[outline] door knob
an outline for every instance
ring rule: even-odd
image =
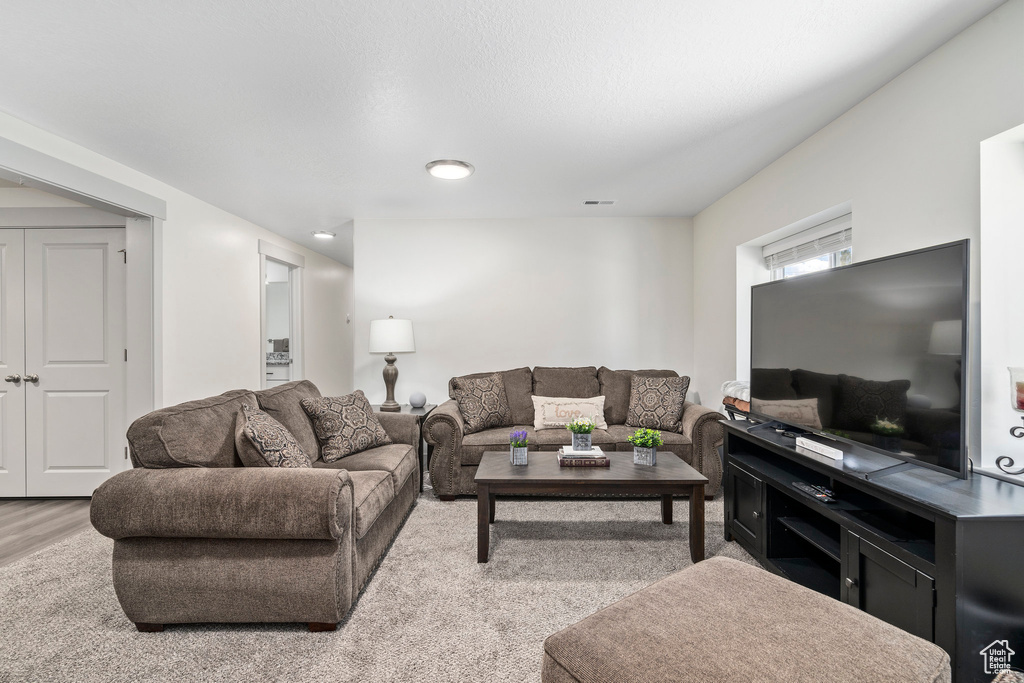
[[[753,511],[752,516],[756,519],[760,518],[761,516],[760,512],[758,511]]]
[[[858,585],[858,581],[857,580],[853,578],[848,577],[845,579],[845,583],[848,588],[853,588],[857,586]]]
[[[38,383],[40,377],[36,374],[26,374],[23,379],[27,382]]]
[[[20,382],[22,378],[19,374],[12,374],[8,375],[4,378],[6,382],[12,383],[16,383]]]

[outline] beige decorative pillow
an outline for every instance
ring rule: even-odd
[[[752,411],[761,414],[811,429],[821,430],[822,426],[818,411],[818,398],[800,399],[764,400],[753,398],[751,402]]]
[[[634,375],[631,380],[630,400],[625,424],[628,426],[680,432],[685,399],[689,384],[689,377],[645,377]]]
[[[299,445],[293,435],[279,422],[264,411],[243,403],[236,418],[235,442],[239,457],[247,467],[310,468],[311,464],[310,458]]]
[[[491,428],[512,426],[511,411],[501,374],[495,373],[482,377],[458,377],[452,379],[452,388],[468,434]]]
[[[535,418],[534,428],[537,430],[563,428],[574,419],[581,417],[590,418],[594,420],[596,428],[607,430],[608,426],[604,414],[605,396],[600,396],[589,398],[568,398],[537,396],[532,396]]]
[[[324,462],[332,462],[344,457],[372,448],[387,445],[393,443],[375,415],[370,404],[361,390],[357,390],[351,394],[340,397],[314,397],[302,399],[300,403],[312,422],[314,431],[321,448],[321,454]]]

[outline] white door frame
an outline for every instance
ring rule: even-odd
[[[165,201],[141,191],[4,138],[0,138],[0,177],[83,203],[110,213],[125,217],[127,261],[126,272],[128,362],[126,368],[126,424],[162,405],[162,371],[161,324],[162,304],[161,231],[167,213]]]
[[[260,239],[258,243],[260,270],[259,274],[260,308],[260,338],[261,388],[266,388],[266,339],[267,333],[266,290],[266,263],[268,258],[289,266],[291,335],[289,345],[292,361],[291,365],[290,380],[304,379],[303,326],[302,314],[303,298],[302,286],[303,282],[302,274],[305,260],[303,256],[265,240]]]

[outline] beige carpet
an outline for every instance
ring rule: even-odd
[[[110,582],[111,542],[90,529],[0,570],[0,681],[501,681],[537,681],[544,637],[690,563],[687,539],[687,500],[675,501],[675,525],[661,525],[658,500],[497,500],[497,520],[492,529],[491,562],[476,564],[475,500],[441,503],[428,492],[420,500],[346,622],[335,633],[309,634],[303,625],[178,625],[158,634],[139,634],[121,612]],[[723,510],[721,498],[707,505],[707,552],[752,561],[735,543],[725,544],[722,533]]]

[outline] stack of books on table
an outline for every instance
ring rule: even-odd
[[[590,450],[586,451],[579,451],[573,450],[571,446],[566,446],[558,450],[557,454],[559,465],[563,467],[609,467],[609,459],[599,447],[594,447]]]

